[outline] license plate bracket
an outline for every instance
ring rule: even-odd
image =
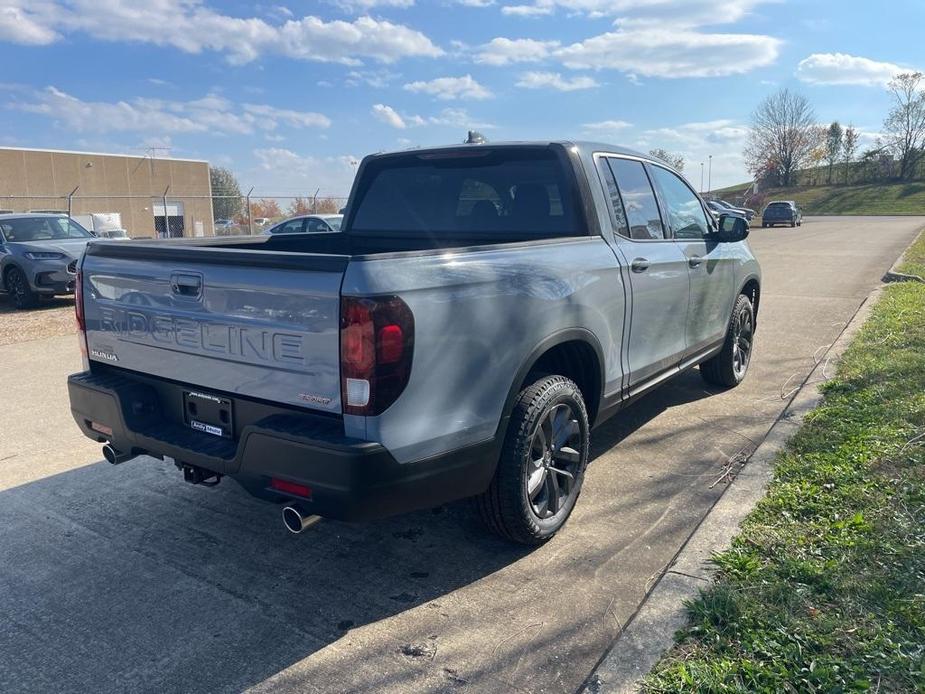
[[[197,431],[225,438],[233,438],[233,404],[231,399],[196,391],[183,391],[183,404],[184,418],[187,425]]]

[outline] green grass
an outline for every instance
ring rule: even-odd
[[[891,285],[846,353],[834,378],[824,386],[825,398],[779,457],[768,495],[747,518],[731,548],[714,557],[719,570],[716,583],[688,606],[691,623],[678,636],[679,642],[644,681],[645,692],[925,692],[925,285],[910,282]],[[921,238],[917,253],[925,253]]]
[[[919,181],[908,183],[896,183],[849,185],[798,186],[789,188],[772,188],[763,190],[760,195],[763,202],[778,199],[796,201],[806,215],[925,215],[925,182]],[[735,197],[745,192],[748,183],[713,192],[719,196]],[[758,200],[748,204],[757,209]]]
[[[923,232],[911,247],[906,251],[904,261],[898,269],[902,272],[919,276],[925,279],[925,232]]]

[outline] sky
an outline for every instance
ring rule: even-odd
[[[783,86],[808,96],[820,123],[853,124],[862,134],[862,149],[875,141],[890,103],[885,84],[898,72],[925,68],[925,3],[920,0],[605,0],[343,0],[250,2],[205,0],[0,0],[0,145],[204,159],[234,171],[244,191],[254,186],[256,195],[347,194],[358,161],[368,153],[464,141],[468,129],[480,130],[490,141],[534,139],[588,139],[645,150],[659,147],[684,156],[686,177],[699,189],[702,161],[714,188],[749,180],[741,155],[751,113],[764,97]]]

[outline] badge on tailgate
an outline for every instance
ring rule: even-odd
[[[187,424],[195,430],[217,436],[228,438],[233,437],[233,424],[232,401],[227,398],[194,391],[185,391],[183,395],[184,417]]]

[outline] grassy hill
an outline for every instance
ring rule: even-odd
[[[759,195],[760,201],[755,197],[747,205],[756,209],[763,208],[765,202],[775,199],[796,200],[806,215],[925,215],[925,182],[918,181],[909,183],[895,183],[819,186],[800,186],[788,188],[772,188],[763,190]],[[738,200],[750,184],[742,184],[712,192],[716,195],[731,201]]]

